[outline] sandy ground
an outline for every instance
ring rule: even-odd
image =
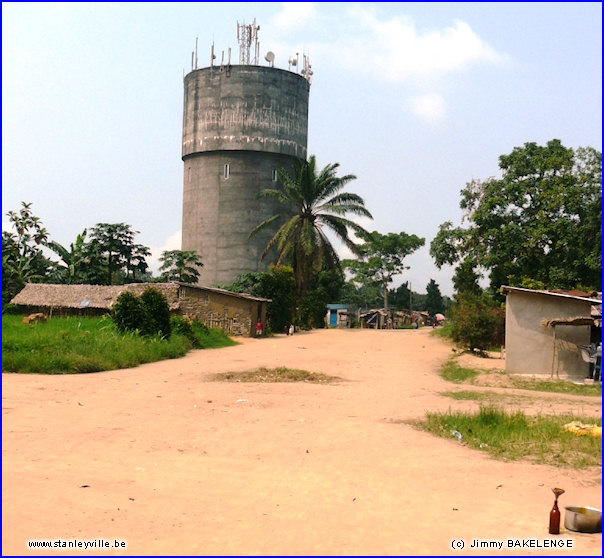
[[[426,410],[473,407],[477,404],[444,397],[438,392],[461,388],[438,378],[437,367],[452,355],[451,348],[424,328],[416,331],[329,330],[263,339],[246,339],[237,347],[193,352],[182,359],[97,374],[61,376],[3,375],[3,555],[36,553],[26,545],[31,540],[124,541],[126,550],[88,550],[80,554],[187,555],[418,555],[439,554],[600,555],[602,536],[562,531],[559,536],[548,536],[548,519],[553,500],[551,487],[562,487],[561,505],[585,505],[601,508],[601,470],[572,471],[544,465],[498,462],[454,439],[440,439],[412,428],[405,420],[422,417]],[[207,381],[213,372],[249,370],[261,365],[294,367],[341,376],[345,380],[331,385],[222,383]],[[571,409],[601,416],[600,401],[576,396],[535,395],[538,408],[558,412]],[[573,548],[508,548],[508,539],[534,545],[553,539]],[[43,555],[75,554],[48,549]]]

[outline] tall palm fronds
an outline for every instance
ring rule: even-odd
[[[57,282],[62,283],[72,284],[85,282],[85,278],[87,269],[90,264],[90,260],[85,256],[85,241],[87,233],[85,228],[82,233],[77,235],[75,243],[71,243],[69,250],[59,243],[55,241],[46,242],[45,246],[54,252],[61,260],[55,267],[54,273],[52,278]]]
[[[262,222],[250,233],[250,237],[270,226],[278,226],[276,232],[269,240],[261,256],[263,258],[274,248],[278,253],[277,265],[291,262],[294,270],[298,292],[303,293],[308,289],[311,280],[323,267],[341,269],[339,258],[326,234],[328,229],[355,254],[359,253],[358,246],[349,238],[349,230],[362,234],[369,234],[361,226],[345,217],[350,214],[372,218],[371,213],[365,208],[364,201],[361,197],[353,193],[341,192],[345,185],[356,178],[355,175],[335,176],[340,163],[329,164],[317,173],[314,154],[308,161],[301,159],[295,161],[293,177],[284,168],[277,171],[282,188],[262,190],[258,195],[259,198],[271,198],[283,205],[283,212],[274,215]]]

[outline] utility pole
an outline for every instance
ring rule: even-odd
[[[383,291],[384,307],[385,311],[388,311],[388,292],[387,283],[384,282],[383,285]]]

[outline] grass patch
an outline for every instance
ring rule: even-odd
[[[489,401],[499,399],[507,398],[507,396],[503,394],[496,393],[490,392],[483,392],[464,390],[459,391],[450,391],[440,392],[439,394],[446,397],[449,397],[456,400],[463,400],[482,401],[487,400]]]
[[[220,328],[200,328],[195,326],[194,323],[193,330],[198,341],[200,348],[207,349],[211,349],[220,348],[238,345],[239,343],[231,338]]]
[[[575,384],[569,381],[529,379],[509,375],[509,380],[512,388],[518,389],[569,394],[596,396],[601,397],[602,393],[602,387],[601,383],[595,383],[590,385],[586,384]]]
[[[462,367],[452,358],[441,367],[440,374],[443,379],[457,384],[466,383],[488,387],[496,387],[518,389],[545,392],[598,397],[602,397],[602,383],[586,384],[576,384],[571,381],[555,380],[519,377],[502,371],[488,371]]]
[[[450,321],[446,321],[443,325],[433,329],[431,334],[438,337],[449,340],[453,340],[454,324]]]
[[[194,346],[184,335],[174,334],[166,341],[158,336],[143,337],[133,333],[119,333],[109,316],[95,317],[54,317],[45,322],[28,325],[22,323],[22,316],[2,315],[2,372],[56,374],[94,372],[134,367],[144,363],[182,357]],[[210,329],[207,333],[199,331],[201,347],[227,346],[235,343],[224,332]]]
[[[319,373],[309,372],[304,370],[281,367],[270,369],[261,367],[255,370],[240,372],[227,372],[213,375],[213,381],[238,382],[267,383],[288,382],[302,382],[324,384],[343,380],[341,378]]]
[[[480,374],[480,371],[474,369],[464,368],[460,366],[453,360],[449,360],[441,367],[440,374],[443,379],[455,383],[463,383]]]
[[[525,459],[538,463],[543,463],[561,467],[582,468],[592,466],[601,466],[602,442],[601,437],[583,436],[576,436],[564,430],[563,425],[579,419],[582,423],[602,425],[600,420],[569,415],[528,417],[521,411],[508,412],[494,405],[481,405],[480,410],[476,413],[449,411],[445,413],[426,413],[425,420],[412,422],[416,427],[441,437],[455,439],[453,431],[458,431],[462,435],[461,442],[470,447],[487,452],[495,458],[510,461]]]
[[[490,391],[479,391],[462,390],[458,391],[449,391],[439,392],[440,395],[451,398],[455,400],[473,401],[493,403],[495,402],[507,405],[513,405],[517,406],[521,404],[526,404],[539,403],[540,399],[525,395],[499,393]]]

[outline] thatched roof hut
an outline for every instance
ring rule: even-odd
[[[98,313],[110,311],[120,294],[127,291],[139,296],[146,289],[150,287],[157,289],[166,296],[171,311],[176,311],[178,307],[178,283],[138,283],[123,285],[113,285],[109,286],[77,284],[72,285],[56,284],[39,284],[29,283],[11,300],[11,304],[39,309],[51,314],[56,310],[64,309],[81,310],[92,310],[84,313]]]
[[[558,325],[566,325],[575,326],[588,325],[594,327],[601,327],[601,318],[581,316],[575,317],[549,318],[542,319],[540,323],[542,328],[554,327]]]
[[[139,296],[147,287],[157,289],[165,295],[171,312],[190,319],[198,319],[210,327],[219,327],[231,335],[254,335],[257,322],[266,323],[266,312],[269,299],[255,297],[245,293],[236,293],[221,289],[174,282],[168,283],[141,283],[112,286],[86,285],[29,284],[11,300],[12,304],[18,305],[32,313],[43,313],[50,316],[59,316],[72,315],[85,316],[98,315],[110,312],[120,294],[127,291]]]

